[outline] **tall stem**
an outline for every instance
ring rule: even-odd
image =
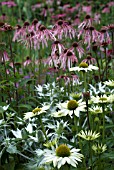
[[[88,108],[88,100],[86,100],[86,104],[87,116],[88,125],[89,131],[91,129],[90,125],[90,121]]]
[[[89,142],[89,148],[90,156],[91,166],[91,170],[93,170],[93,166],[92,153],[92,144],[90,140]]]
[[[41,124],[42,131],[46,139],[46,142],[48,142],[48,138],[46,134],[44,126],[42,122],[41,116],[39,114],[40,126]]]

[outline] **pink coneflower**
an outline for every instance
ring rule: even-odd
[[[55,24],[53,28],[52,29],[52,33],[53,31],[54,35],[58,37],[58,39],[62,39],[63,35],[66,37],[70,37],[70,39],[74,38],[76,35],[76,30],[71,26],[70,22],[67,22],[63,20],[58,20]]]
[[[3,13],[0,17],[1,22],[2,21],[6,21],[8,18],[9,17],[5,15],[7,14]]]
[[[79,77],[75,74],[71,74],[71,80],[73,83],[74,84],[80,83],[79,82]]]
[[[26,21],[23,26],[22,28],[20,25],[18,25],[16,26],[16,30],[14,34],[13,41],[14,41],[26,38],[27,33],[27,29],[29,25],[28,21],[27,23]]]
[[[75,7],[69,7],[65,9],[65,12],[68,13],[74,13],[75,10],[76,12],[77,8]]]
[[[71,81],[69,76],[66,75],[62,75],[56,78],[57,82],[58,81],[64,80],[66,86],[67,85],[71,82],[69,81]]]
[[[77,14],[72,24],[74,26],[78,26],[80,23],[80,19],[78,15]]]
[[[62,53],[65,48],[60,42],[61,41],[54,41],[54,42],[51,47],[52,50],[51,55],[54,55],[56,51],[58,51],[60,56],[61,52]]]
[[[47,41],[50,40],[56,41],[56,39],[52,32],[50,31],[52,30],[47,29],[44,25],[40,25],[37,31],[36,30],[36,35],[34,37],[36,42],[38,43],[42,43],[42,47],[47,46],[48,46]]]
[[[23,63],[24,66],[28,66],[31,62],[32,64],[32,61],[28,56],[25,61]]]
[[[91,14],[92,6],[82,6],[82,11],[88,13],[86,14]]]
[[[111,7],[114,6],[114,1],[112,1],[107,4],[110,8]]]
[[[100,33],[101,33],[99,39],[100,43],[104,42],[105,41],[109,43],[111,43],[111,40],[109,34],[105,28],[101,28]]]
[[[7,52],[5,50],[3,53],[2,61],[5,62],[10,60],[10,59]]]
[[[55,19],[57,19],[66,17],[66,14],[64,13],[62,14],[52,15],[51,17]]]
[[[78,36],[79,39],[81,35],[82,35],[84,42],[84,43],[88,45],[87,49],[88,48],[90,47],[92,42],[97,42],[99,39],[100,35],[101,35],[99,31],[95,30],[96,29],[92,26],[88,27],[84,27],[84,29],[80,30]]]
[[[42,7],[42,3],[38,3],[34,5],[32,5],[31,9],[32,7],[32,11],[34,11],[38,8],[41,8]]]
[[[114,32],[114,24],[110,24],[107,26],[103,26],[102,29],[107,31]]]
[[[40,26],[40,24],[36,18],[32,21],[32,23],[28,28],[29,33],[30,32],[33,31],[37,31],[39,26]]]
[[[103,8],[102,13],[110,13],[110,9],[107,5]]]
[[[7,1],[9,2],[5,1],[0,3],[2,4],[0,5],[6,5],[10,8],[11,7],[17,6],[17,4],[13,1]]]
[[[93,18],[92,19],[90,15],[86,15],[85,19],[84,20],[78,27],[79,29],[82,28],[83,30],[84,27],[88,27],[92,26]]]
[[[95,23],[96,23],[100,24],[101,18],[101,14],[99,13],[95,13],[94,15],[94,19]]]
[[[84,49],[80,46],[80,42],[76,43],[78,42],[75,42],[71,45],[73,46],[69,49],[72,51],[72,50],[75,51],[75,49],[78,53],[80,59],[82,57],[84,53]]]
[[[46,59],[43,60],[44,65],[49,65],[47,66],[58,68],[59,60],[58,61],[59,57],[58,52],[56,50],[55,54],[51,55]]]
[[[87,58],[85,58],[82,62],[89,64],[87,65],[93,64],[93,66],[96,62],[96,59],[92,57],[91,53],[90,52],[87,56]]]
[[[15,28],[10,25],[6,23],[2,23],[1,21],[0,26],[0,31],[7,32],[5,31],[10,31],[15,30],[13,29]],[[1,24],[2,24],[2,25],[1,26]]]
[[[78,61],[77,57],[76,57],[74,52],[68,49],[65,49],[63,53],[60,55],[59,60],[60,68],[65,69],[70,69],[68,68],[72,67],[72,65],[78,62]]]

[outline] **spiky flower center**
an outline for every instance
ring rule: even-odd
[[[41,111],[41,108],[36,108],[31,112],[36,113]]]
[[[81,62],[79,65],[79,67],[83,68],[87,68],[88,66],[88,64],[84,62]]]
[[[103,102],[107,101],[107,98],[103,97],[102,96],[99,100]]]
[[[67,108],[70,110],[75,110],[78,106],[78,102],[75,100],[70,100],[67,105]]]
[[[64,144],[62,144],[60,145],[59,146],[56,150],[56,155],[60,157],[66,157],[70,156],[70,149],[68,148],[69,147]]]

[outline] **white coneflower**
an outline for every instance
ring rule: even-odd
[[[98,106],[93,106],[95,107],[89,108],[89,111],[92,113],[90,114],[94,114],[95,115],[103,112],[102,107]]]
[[[79,101],[74,100],[70,100],[68,101],[67,101],[63,103],[59,103],[57,106],[60,110],[59,111],[52,114],[54,117],[60,117],[68,115],[72,117],[72,114],[75,114],[78,118],[79,116],[80,111],[85,111],[86,104],[84,104],[86,103],[81,101],[83,100],[77,100]]]
[[[78,65],[80,66],[70,68],[69,71],[79,71],[77,72],[82,71],[86,71],[84,72],[95,70],[96,70],[100,69],[96,66],[86,64],[88,63],[82,62]]]
[[[114,80],[109,80],[107,81],[104,82],[105,85],[114,87]]]
[[[40,108],[36,107],[38,108],[36,108],[31,112],[24,113],[24,120],[28,119],[35,116],[39,115],[46,112],[46,110],[48,110],[50,106],[48,105],[46,106],[44,106]]]
[[[98,96],[93,97],[95,96],[91,96],[91,101],[94,103],[106,103],[110,102],[110,97],[105,94],[103,95],[101,95],[100,97]]]
[[[107,148],[106,144],[102,145],[104,144],[94,144],[92,147],[92,148],[96,154],[100,154],[106,151],[107,149]]]
[[[90,141],[94,140],[100,136],[100,133],[92,132],[92,129],[91,131],[89,130],[90,131],[85,131],[85,133],[82,129],[81,132],[77,135],[80,137],[86,140]]]
[[[74,167],[77,167],[78,163],[79,162],[83,161],[81,160],[83,157],[83,155],[79,153],[77,153],[81,150],[79,149],[74,149],[76,148],[71,149],[66,145],[64,144],[63,144],[59,145],[59,146],[55,148],[53,146],[52,150],[46,149],[45,149],[44,153],[44,157],[41,163],[45,164],[48,163],[53,163],[53,166],[58,168],[58,169],[62,167],[63,165],[68,164]]]

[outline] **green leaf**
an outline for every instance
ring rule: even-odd
[[[22,108],[29,110],[33,110],[32,109],[31,105],[27,104],[19,104],[20,105],[17,107]]]
[[[12,145],[9,145],[6,151],[11,154],[17,153],[17,150],[16,146]]]

